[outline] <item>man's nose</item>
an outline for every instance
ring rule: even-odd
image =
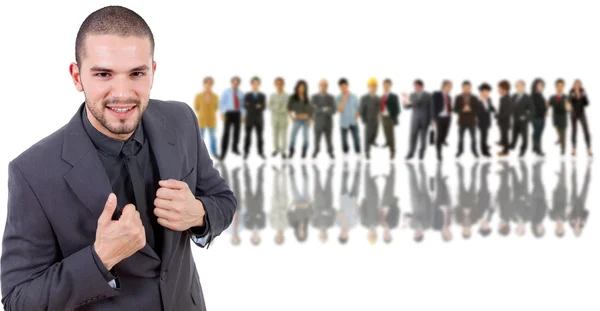
[[[132,93],[131,80],[130,82],[128,78],[120,78],[112,80],[114,81],[111,91],[111,95],[113,98],[120,99],[127,99],[131,97]]]

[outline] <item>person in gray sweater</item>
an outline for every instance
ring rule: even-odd
[[[327,147],[327,151],[331,159],[334,159],[332,140],[332,131],[333,115],[335,114],[336,108],[334,97],[330,94],[327,93],[328,85],[327,81],[324,79],[320,81],[319,86],[320,92],[312,96],[311,103],[312,101],[314,112],[314,122],[315,144],[313,158],[316,158],[320,149],[320,143],[322,135],[324,134]]]

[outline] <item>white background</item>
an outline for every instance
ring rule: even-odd
[[[152,98],[182,100],[191,103],[206,74],[216,79],[215,89],[220,93],[233,75],[241,75],[243,90],[249,89],[250,76],[260,75],[265,93],[272,93],[272,80],[279,75],[286,77],[288,92],[299,77],[309,82],[309,93],[316,92],[319,78],[329,79],[331,92],[337,94],[337,78],[348,77],[353,93],[364,94],[368,77],[393,79],[395,92],[411,91],[411,81],[418,77],[424,79],[427,91],[438,89],[442,79],[453,79],[457,94],[461,80],[470,79],[476,87],[485,80],[494,86],[493,102],[497,105],[496,84],[501,79],[525,79],[529,84],[537,75],[547,80],[547,95],[552,93],[552,83],[558,76],[565,79],[569,88],[576,77],[583,80],[592,104],[588,110],[593,138],[600,129],[595,122],[598,77],[596,60],[599,50],[596,32],[599,26],[595,1],[368,1],[228,1],[164,2],[160,5],[129,1],[116,1],[139,12],[155,32],[157,69]],[[239,248],[229,247],[226,232],[207,250],[194,250],[209,310],[397,310],[480,309],[503,310],[532,310],[561,309],[598,310],[600,303],[597,295],[599,230],[594,209],[598,199],[594,180],[586,206],[591,214],[582,238],[576,239],[569,233],[563,240],[556,240],[549,224],[543,239],[492,236],[485,240],[478,236],[464,242],[456,229],[453,243],[443,244],[437,236],[417,245],[412,242],[408,231],[396,233],[393,244],[372,246],[366,243],[366,232],[356,229],[347,246],[339,246],[330,232],[330,242],[322,246],[313,231],[304,245],[296,245],[291,231],[286,232],[286,246],[275,247],[270,229],[263,232],[263,245],[252,248],[247,235]],[[83,19],[94,10],[115,2],[47,1],[16,1],[0,5],[2,120],[0,180],[7,181],[7,163],[31,145],[67,123],[84,98],[73,88],[67,67],[74,58],[75,35]],[[397,170],[403,168],[410,111],[403,111],[396,133],[398,145]],[[554,130],[548,125],[543,142],[548,155],[545,166],[559,168]],[[453,123],[446,156],[445,173],[453,175],[456,127]],[[388,166],[386,151],[373,151],[371,164],[375,173],[384,173]],[[582,136],[579,136],[578,178],[582,179],[587,163]],[[403,212],[409,210],[406,183],[396,182]],[[428,175],[433,175],[433,149],[428,148]],[[271,153],[271,132],[267,125],[265,153]],[[549,196],[556,182],[550,171],[546,191]],[[266,174],[266,209],[270,208],[268,189],[272,179]],[[463,163],[468,177],[471,158],[467,151]],[[6,202],[7,187],[0,187],[0,201]],[[230,157],[228,162],[230,173],[238,158]],[[494,127],[489,142],[495,142],[498,132]],[[6,212],[3,203],[0,222],[4,224]],[[456,176],[452,176],[450,188],[454,193]],[[335,200],[339,191],[339,177],[336,177]],[[339,156],[339,132],[334,135]],[[249,164],[255,168],[259,161],[252,157]],[[327,164],[320,163],[323,180]]]

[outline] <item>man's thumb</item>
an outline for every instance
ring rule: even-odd
[[[100,220],[109,221],[112,219],[112,216],[117,206],[117,199],[114,193],[110,193],[107,200],[102,213],[100,217]]]

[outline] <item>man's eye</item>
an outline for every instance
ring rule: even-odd
[[[95,76],[97,76],[103,78],[109,77],[110,74],[106,72],[98,72],[100,73],[96,73]]]
[[[132,75],[136,77],[140,77],[144,75],[146,73],[142,72],[133,72]]]

